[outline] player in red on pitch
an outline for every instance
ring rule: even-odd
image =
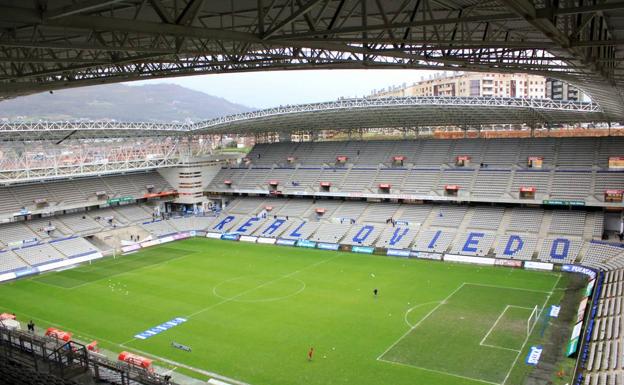
[[[311,361],[313,357],[314,352],[314,348],[312,346],[308,352],[308,361]]]

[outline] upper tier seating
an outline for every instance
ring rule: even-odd
[[[446,186],[459,186],[458,198],[486,201],[515,199],[528,203],[538,203],[545,199],[558,200],[578,200],[596,204],[604,200],[604,191],[610,189],[624,189],[624,170],[608,170],[608,156],[624,156],[624,151],[603,138],[534,138],[530,139],[470,139],[448,140],[435,139],[390,141],[362,141],[259,144],[250,153],[249,164],[242,168],[223,168],[210,184],[209,189],[217,191],[256,190],[269,190],[268,180],[279,181],[277,189],[287,193],[329,191],[320,187],[321,183],[330,184],[329,192],[349,194],[406,194],[437,197],[449,195]],[[529,165],[529,158],[541,158],[543,162],[541,168],[536,164]],[[522,189],[535,188],[534,196],[520,194]],[[336,161],[337,156],[348,157],[343,165]],[[379,184],[390,185],[389,190],[380,190]],[[392,160],[397,156],[404,157],[402,162]],[[224,180],[230,180],[232,185],[225,185]],[[621,139],[613,140],[621,144]],[[460,162],[467,156],[465,163]]]
[[[61,210],[65,208],[72,208],[87,204],[105,203],[107,198],[122,197],[142,198],[146,193],[151,192],[169,191],[173,189],[158,172],[152,171],[145,173],[139,173],[58,181],[4,187],[0,187],[0,216],[6,217],[25,208],[32,212],[38,211],[47,212],[54,210]],[[105,194],[97,197],[98,192]]]

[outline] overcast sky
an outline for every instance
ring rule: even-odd
[[[411,70],[305,70],[220,74],[151,80],[127,83],[131,85],[162,83],[173,83],[212,95],[222,97],[232,102],[243,104],[252,107],[263,108],[289,104],[296,104],[334,100],[340,97],[351,97],[368,95],[374,89],[386,88],[391,85],[410,84],[432,75],[433,71]]]

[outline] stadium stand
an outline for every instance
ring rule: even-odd
[[[135,222],[144,221],[152,219],[152,214],[145,209],[141,206],[135,205],[121,205],[113,208],[114,211],[120,216],[126,219],[131,222]]]
[[[104,251],[92,236],[98,233],[126,227],[148,234],[148,240],[179,232],[196,231],[200,237],[209,232],[375,247],[379,253],[384,249],[490,257],[516,260],[579,264],[608,271],[599,314],[590,349],[588,384],[621,384],[622,364],[621,313],[624,260],[622,243],[602,243],[609,212],[603,211],[606,189],[624,189],[624,172],[609,170],[607,156],[623,156],[624,138],[541,138],[537,139],[494,139],[422,140],[257,144],[248,155],[246,163],[220,169],[208,186],[208,192],[219,194],[224,203],[222,211],[203,215],[156,215],[155,206],[145,199],[136,204],[147,193],[174,190],[159,173],[152,172],[19,185],[0,188],[0,216],[17,221],[0,224],[0,273],[23,270],[51,262]],[[545,199],[578,202],[572,209],[545,204]],[[128,204],[105,205],[106,199],[128,197]],[[522,188],[534,188],[535,198],[521,197]],[[447,186],[458,187],[457,197],[448,194]],[[529,164],[530,157],[540,157],[543,165]],[[404,194],[390,198],[364,194]],[[300,193],[329,193],[307,197]],[[19,211],[34,212],[15,216]],[[279,198],[281,192],[293,194]]]
[[[390,227],[385,227],[376,244],[377,247],[381,247],[393,249],[408,249],[414,240],[418,231],[418,226],[414,227],[400,225],[396,226]]]
[[[495,233],[478,231],[473,231],[460,235],[451,248],[451,253],[456,254],[479,256],[486,256],[489,254],[496,237]]]
[[[101,225],[85,213],[75,213],[73,214],[66,215],[62,217],[63,223],[75,233],[79,234],[86,233],[101,229]]]
[[[79,255],[87,254],[100,251],[96,247],[83,238],[79,237],[75,237],[62,240],[54,241],[50,244],[56,249],[65,255],[69,257]]]
[[[494,230],[498,229],[502,220],[505,211],[503,207],[476,207],[474,211],[473,215],[468,226],[473,229],[481,229]]]
[[[439,230],[427,230],[425,231],[421,231],[417,237],[412,247],[414,250],[432,252],[442,253],[446,252],[455,237],[455,232]]]
[[[347,224],[333,223],[329,223],[319,226],[317,231],[308,239],[318,242],[333,243],[339,243],[352,225]]]
[[[358,193],[382,193],[378,187],[381,183],[390,185],[389,193],[444,196],[448,185],[459,187],[458,199],[468,197],[485,201],[509,200],[534,201],[549,199],[575,200],[589,202],[604,202],[604,190],[624,188],[624,171],[608,170],[608,157],[622,155],[616,145],[603,138],[534,138],[530,139],[470,139],[448,140],[431,139],[396,141],[381,141],[259,144],[250,152],[248,166],[237,168],[223,168],[208,188],[215,191],[268,190],[267,175],[279,182],[279,189],[290,193],[320,191],[320,183],[329,184],[329,192]],[[534,188],[534,198],[520,197],[520,188]],[[528,162],[531,157],[542,159],[541,167]],[[404,157],[399,168],[391,160],[396,156]],[[346,157],[345,164],[337,163],[336,157]],[[288,168],[283,166],[289,157],[294,160]],[[613,142],[623,144],[622,138],[613,138]],[[224,185],[225,180],[232,182],[229,186]],[[602,153],[602,147],[609,150]]]
[[[301,221],[296,221],[291,224],[286,231],[282,234],[282,238],[289,239],[309,239],[316,230],[320,227],[321,223],[319,222],[311,222],[305,221],[299,220]],[[261,235],[266,236],[264,233]]]
[[[571,211],[553,210],[549,229],[549,233],[553,234],[576,235],[582,235],[584,231],[586,215],[585,211]]]
[[[30,246],[26,246],[22,248],[13,250],[16,254],[30,265],[35,266],[42,264],[60,260],[64,258],[64,257],[58,250],[54,248],[49,244],[42,244]]]
[[[343,242],[341,243],[349,245],[368,246],[372,246],[378,238],[383,230],[383,226],[378,226],[373,223],[366,223],[359,225],[351,227],[351,228],[344,238]]]
[[[158,172],[150,172],[92,178],[80,178],[69,180],[0,187],[0,218],[4,217],[8,218],[24,209],[34,213],[39,212],[45,213],[80,207],[90,204],[103,204],[107,199],[117,197],[130,197],[135,199],[142,198],[148,192],[172,191],[173,189]],[[105,193],[98,197],[97,193]]]
[[[175,228],[168,221],[164,221],[159,219],[150,222],[146,222],[141,225],[145,230],[158,237],[169,234],[177,232]]]
[[[520,208],[512,208],[511,219],[508,228],[509,231],[524,232],[537,233],[541,226],[544,214],[544,210],[540,209]]]
[[[559,263],[574,263],[578,256],[583,245],[583,241],[566,237],[551,238],[553,237],[544,239],[541,249],[538,254],[538,259],[543,261]]]
[[[499,235],[495,245],[494,253],[496,257],[501,258],[524,260],[532,260],[537,244],[537,237],[518,234],[507,234],[505,235]]]
[[[11,223],[2,225],[2,231],[0,231],[0,242],[8,245],[15,242],[21,242],[27,240],[34,240],[38,239],[35,233],[33,232],[27,227],[22,223]]]
[[[0,272],[8,272],[20,269],[28,266],[26,262],[23,260],[16,254],[12,251],[8,250],[0,250]]]

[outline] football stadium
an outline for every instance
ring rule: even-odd
[[[314,103],[297,103],[187,122],[92,120],[15,120],[0,116],[0,384],[227,385],[438,385],[624,385],[624,127],[624,70],[620,68],[624,3],[615,2],[533,2],[518,0],[479,2],[419,0],[268,0],[217,2],[194,0],[51,1],[19,2],[0,0],[0,100],[91,85],[187,75],[301,69],[409,69],[475,72],[480,80],[446,77],[417,95],[394,90],[370,96]],[[538,85],[509,73],[554,78]],[[553,97],[564,83],[569,100]],[[249,143],[229,150],[222,143]],[[552,97],[543,97],[547,83]]]

